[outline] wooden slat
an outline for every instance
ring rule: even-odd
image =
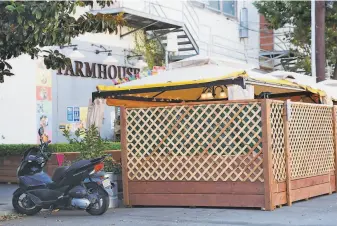
[[[22,158],[22,156],[7,156],[5,157],[1,157],[0,164],[0,166],[18,166],[18,162],[19,164]]]
[[[333,125],[333,133],[334,149],[334,159],[335,175],[335,181],[337,184],[337,106],[334,106],[332,111]],[[336,183],[336,187],[337,189],[337,185]]]
[[[262,145],[263,153],[263,172],[264,176],[265,204],[265,209],[268,210],[273,210],[275,206],[273,203],[272,196],[273,176],[272,165],[273,167],[272,157],[271,138],[271,134],[270,113],[271,115],[270,108],[270,100],[263,100],[261,104],[262,120],[262,137],[263,141]]]
[[[222,194],[130,194],[130,200],[132,205],[159,206],[202,206],[225,207],[264,207],[264,195],[244,195]]]
[[[336,191],[336,180],[335,175],[331,175],[330,178],[330,183],[331,187],[330,190],[331,188],[331,193],[330,194],[335,191]]]
[[[294,180],[291,181],[291,187],[293,190],[301,188],[308,187],[320,184],[328,183],[329,181],[329,179],[327,175],[321,175],[319,176],[318,176],[307,178],[302,179]],[[273,185],[273,193],[284,192],[286,191],[286,183],[284,182],[280,183],[278,183]],[[334,175],[331,175],[330,181],[335,181],[334,179]]]
[[[274,205],[277,205],[275,206],[286,204],[287,202],[286,192],[284,191],[285,192],[274,193],[273,196],[273,201]]]
[[[329,194],[330,186],[329,182],[324,184],[322,184],[304,188],[298,189],[292,191],[292,200],[294,201],[298,201],[325,194]],[[282,192],[278,193],[274,193],[273,198],[275,205],[282,205],[287,203],[287,201],[286,192]]]
[[[11,176],[16,177],[16,174],[17,168],[13,169],[15,168],[11,169],[0,169],[0,177],[5,176]]]
[[[327,175],[317,176],[317,177],[301,179],[299,180],[293,181],[292,188],[297,188],[292,190],[292,201],[297,201],[317,196],[325,194],[330,194],[330,190],[336,191],[335,175],[330,175],[330,183]],[[287,203],[285,182],[278,184],[279,188],[278,193],[273,193],[273,200],[275,205],[282,205]],[[278,187],[275,184],[274,188]]]
[[[129,181],[129,193],[132,194],[244,194],[251,194],[264,195],[264,183],[260,182],[190,182],[168,181],[170,182],[162,181],[153,181],[147,182],[143,181],[137,182],[133,181]]]
[[[121,107],[120,110],[120,114],[121,122],[120,120],[121,128],[121,138],[122,164],[123,187],[123,192],[124,204],[128,206],[130,204],[129,196],[128,181],[129,183],[128,178],[127,159],[127,152],[128,154],[127,145],[127,136],[126,109],[123,107]]]
[[[297,189],[292,191],[292,200],[297,201],[297,200],[301,200],[317,196],[325,194],[329,194],[330,188],[330,183],[323,183],[325,184],[321,184],[303,188]]]
[[[8,182],[17,183],[18,181],[18,180],[16,176],[15,177],[13,176],[1,176],[0,178],[0,182]]]
[[[284,143],[285,148],[285,152],[286,170],[286,187],[287,205],[290,206],[292,205],[291,194],[291,160],[292,162],[290,150],[289,131],[289,118],[291,117],[291,113],[288,114],[288,108],[290,108],[289,104],[288,106],[288,101],[285,101],[284,106],[283,122],[284,124],[284,139],[285,145]]]

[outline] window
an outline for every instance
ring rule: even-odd
[[[208,0],[208,8],[212,9],[210,10],[215,10],[221,12],[226,15],[234,17],[236,17],[236,0]]]
[[[222,12],[227,15],[234,16],[236,16],[236,1],[223,1],[222,4]]]
[[[218,0],[209,0],[208,2],[208,6],[213,9],[219,10],[220,12],[220,1]]]

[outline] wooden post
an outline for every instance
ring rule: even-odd
[[[287,205],[290,206],[292,205],[291,194],[291,155],[290,151],[289,134],[289,121],[291,116],[290,114],[290,110],[291,106],[289,101],[285,101],[284,104],[283,122],[284,124],[284,137],[285,151],[286,171],[286,191]]]
[[[263,159],[263,169],[264,179],[265,201],[265,209],[270,211],[275,209],[272,198],[273,196],[272,192],[273,184],[273,178],[272,163],[273,165],[272,159],[271,136],[270,110],[271,106],[271,100],[265,99],[263,99],[261,104],[262,116],[261,114],[262,120],[262,137]]]
[[[334,148],[335,164],[335,173],[334,171],[335,177],[335,183],[336,187],[335,191],[337,192],[337,106],[334,106],[332,110],[333,110],[332,114],[333,120],[333,132]]]
[[[122,171],[123,189],[123,193],[124,205],[129,206],[130,204],[129,195],[128,182],[128,178],[127,159],[128,154],[127,147],[127,121],[126,123],[127,118],[126,113],[126,109],[125,107],[121,107],[120,110],[120,115],[121,141],[121,149],[122,167]]]

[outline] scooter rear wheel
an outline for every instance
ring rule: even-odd
[[[88,183],[87,182],[86,187],[89,191],[91,194],[95,194],[97,197],[97,202],[88,209],[86,210],[89,214],[94,215],[101,215],[105,213],[109,207],[109,196],[101,186],[99,186],[95,183]]]
[[[12,200],[12,204],[17,213],[28,215],[34,215],[38,213],[42,208],[35,205],[23,191],[19,188],[14,193]],[[24,196],[23,198],[21,197]]]

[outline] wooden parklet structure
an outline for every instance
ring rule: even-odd
[[[324,194],[330,194],[336,190],[335,168],[336,156],[336,107],[311,103],[288,102],[276,99],[285,98],[286,91],[290,97],[288,87],[283,87],[285,92],[273,99],[237,100],[215,100],[175,103],[163,101],[159,102],[149,100],[149,93],[157,97],[166,92],[162,85],[156,92],[152,84],[148,91],[145,87],[129,87],[98,87],[99,91],[92,94],[94,99],[102,97],[107,99],[107,104],[119,102],[121,108],[122,152],[124,201],[127,206],[208,206],[231,207],[257,207],[272,210],[277,206]],[[174,84],[166,90],[171,93],[176,90],[181,95],[180,85]],[[219,83],[230,85],[232,79],[221,79]],[[208,86],[207,81],[203,81],[196,86]],[[254,85],[259,86],[258,82],[254,79]],[[197,89],[193,86],[185,89]],[[142,104],[136,106],[137,101]],[[143,98],[142,93],[148,96]]]

